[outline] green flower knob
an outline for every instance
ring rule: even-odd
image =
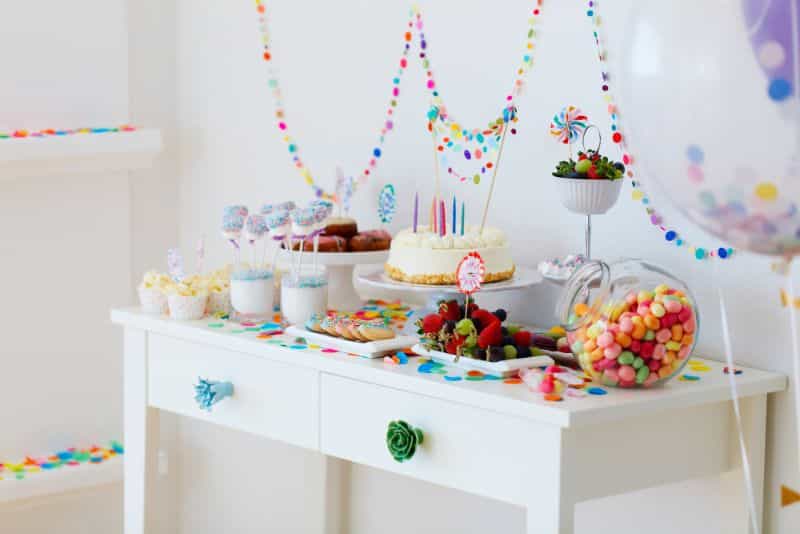
[[[421,430],[413,427],[404,421],[391,421],[388,426],[386,438],[387,448],[394,459],[398,462],[402,462],[410,459],[414,456],[417,447],[423,443],[423,434]]]

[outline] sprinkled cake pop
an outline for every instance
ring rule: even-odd
[[[264,216],[270,215],[272,213],[277,210],[277,205],[273,204],[265,204],[260,207],[259,213]]]
[[[241,205],[229,205],[224,208],[223,213],[225,215],[230,215],[232,214],[239,215],[244,218],[248,217],[249,211],[247,206]]]
[[[247,220],[246,225],[246,235],[248,240],[252,243],[263,238],[268,229],[266,221],[262,215],[250,215]]]
[[[265,217],[266,223],[273,240],[278,241],[283,241],[291,233],[291,225],[289,212],[285,210],[277,209]]]
[[[313,207],[308,207],[304,208],[297,208],[290,212],[292,223],[292,237],[303,240],[311,235],[316,224],[315,211]]]
[[[237,213],[227,213],[223,216],[222,227],[222,232],[224,237],[232,241],[237,240],[240,238],[242,230],[244,226],[245,220],[243,216]]]

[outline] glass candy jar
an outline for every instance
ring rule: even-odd
[[[571,349],[584,371],[596,381],[605,385],[630,388],[649,387],[664,383],[682,371],[688,361],[695,345],[698,331],[698,318],[695,300],[684,283],[659,267],[637,259],[629,259],[607,264],[600,261],[591,261],[574,273],[567,283],[557,307],[557,316],[566,330]]]

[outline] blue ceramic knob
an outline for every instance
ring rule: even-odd
[[[232,382],[221,382],[208,380],[198,377],[198,383],[194,385],[195,391],[195,400],[200,408],[210,412],[213,406],[225,398],[233,395],[234,388]]]

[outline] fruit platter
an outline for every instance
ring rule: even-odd
[[[467,369],[475,369],[507,377],[515,374],[521,369],[546,366],[556,363],[575,364],[563,330],[557,327],[542,333],[508,322],[506,310],[498,309],[493,312],[479,307],[476,303],[470,302],[466,308],[454,299],[440,301],[438,312],[428,314],[416,322],[420,343],[413,348],[414,352],[439,362],[455,365]]]

